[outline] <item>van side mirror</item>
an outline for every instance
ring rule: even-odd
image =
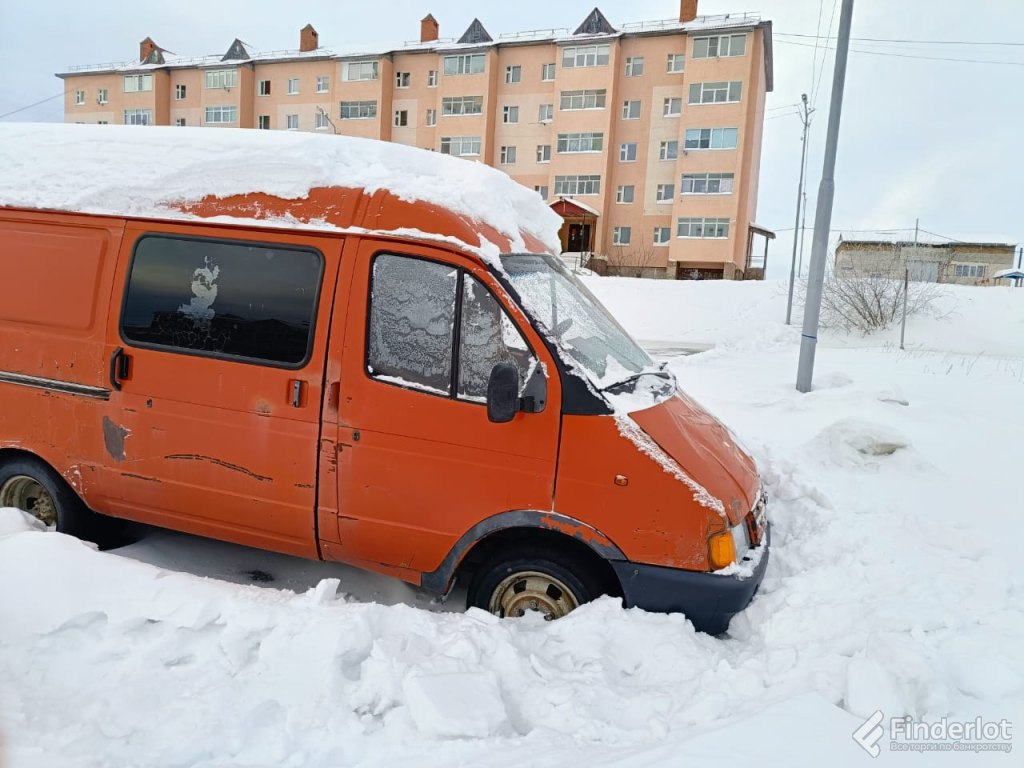
[[[519,402],[518,392],[519,386],[519,375],[516,366],[510,363],[498,363],[493,368],[489,378],[487,390],[487,410],[489,421],[496,423],[506,423],[512,420],[518,410]]]

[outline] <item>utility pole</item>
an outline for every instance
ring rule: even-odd
[[[800,170],[796,214],[793,235],[793,250],[789,283],[786,320],[786,324],[790,325],[791,321],[797,254],[798,229],[800,224],[801,202],[803,195],[804,177],[807,152],[807,134],[810,121],[809,117],[812,111],[808,109],[808,98],[806,93],[801,96],[803,132]]]
[[[822,176],[819,188],[813,238],[796,386],[798,391],[805,393],[811,390],[824,278],[834,196],[834,171],[836,159],[853,5],[853,0],[843,0],[838,35]]]
[[[802,265],[804,249],[804,239],[806,227],[806,206],[807,202],[806,189],[803,194],[803,206],[800,229],[800,236],[799,253],[797,273],[798,277],[802,278]]]
[[[903,308],[901,325],[900,350],[906,349],[904,345],[908,303],[909,281],[909,263],[904,259],[905,274],[904,285]],[[915,219],[915,231],[912,255],[916,260],[916,250],[918,243],[919,219]]]

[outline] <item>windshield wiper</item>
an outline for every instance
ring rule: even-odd
[[[673,373],[666,368],[668,360],[659,364],[657,370],[643,370],[620,381],[608,385],[599,389],[600,392],[611,392],[615,394],[625,390],[627,386],[633,384],[645,375],[652,375],[663,377],[668,381],[675,382],[675,377]]]

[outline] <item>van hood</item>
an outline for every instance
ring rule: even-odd
[[[736,444],[728,430],[716,419],[691,398],[678,391],[674,395],[656,406],[629,414],[631,418],[694,480],[722,502],[731,526],[738,524],[753,507],[757,498],[760,482],[755,461]]]

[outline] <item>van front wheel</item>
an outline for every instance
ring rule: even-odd
[[[476,607],[504,618],[524,616],[528,611],[539,612],[547,621],[560,618],[584,603],[591,601],[602,593],[601,580],[588,564],[567,556],[550,547],[534,547],[516,554],[501,553],[481,565],[470,582],[467,598],[467,607]]]

